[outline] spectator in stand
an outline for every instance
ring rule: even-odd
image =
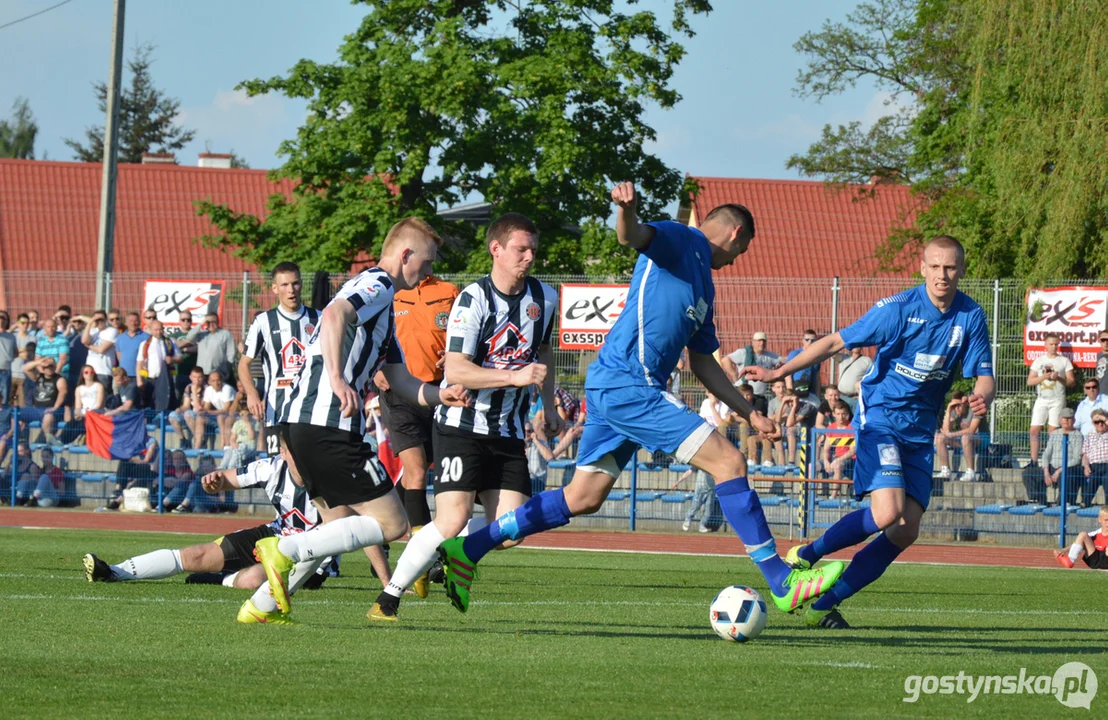
[[[32,329],[28,313],[20,313],[17,317],[17,322],[14,334],[17,342],[17,347],[20,351],[29,343],[37,343],[37,333]]]
[[[852,348],[849,353],[844,353],[839,356],[838,377],[838,388],[841,395],[841,399],[851,406],[852,411],[856,408],[860,384],[862,379],[872,366],[873,360],[864,354],[861,347]]]
[[[759,464],[759,447],[761,447],[761,458],[771,458],[773,446],[771,442],[752,430],[748,422],[739,417],[736,421],[740,448],[746,455],[749,462],[755,465]],[[754,395],[752,386],[746,383],[738,385],[739,392],[747,402],[753,405]]]
[[[240,389],[233,400],[228,414],[233,420],[227,438],[224,439],[223,457],[219,469],[232,469],[244,466],[253,460],[253,456],[257,443],[257,432],[255,428],[254,419],[249,410],[247,394],[241,390],[242,382],[239,382]]]
[[[78,384],[75,389],[75,403],[73,411],[73,421],[83,424],[86,413],[103,409],[107,398],[106,388],[98,380],[95,369],[90,364],[86,364],[82,369]]]
[[[143,396],[144,405],[159,412],[171,410],[176,407],[176,396],[174,382],[170,369],[179,359],[176,347],[172,341],[165,337],[163,323],[155,318],[148,322],[149,336],[139,348],[136,366],[138,370],[137,383]]]
[[[1083,436],[1087,436],[1094,432],[1091,414],[1096,409],[1108,411],[1108,395],[1100,393],[1100,383],[1094,378],[1089,378],[1084,381],[1083,388],[1085,396],[1076,407],[1074,417],[1076,426]]]
[[[829,384],[825,387],[823,392],[824,398],[818,408],[815,426],[818,428],[825,429],[833,422],[834,418],[833,414],[835,405],[842,399],[841,394],[837,386]],[[850,414],[853,416],[853,409]]]
[[[42,473],[42,469],[34,463],[29,444],[24,441],[20,441],[17,446],[16,455],[16,480],[17,486],[16,505],[25,505],[29,500],[33,491],[22,492],[29,487],[33,489]],[[10,498],[10,483],[4,497],[5,502]],[[10,480],[11,472],[6,472],[5,480]]]
[[[59,419],[67,421],[68,409],[64,405],[68,389],[67,380],[58,373],[55,361],[52,357],[42,357],[24,364],[23,370],[31,384],[31,407],[24,409],[21,416],[28,422],[41,421],[41,427],[44,438],[51,444],[61,443],[54,434]]]
[[[12,406],[29,407],[31,395],[30,389],[26,384],[26,375],[24,371],[24,365],[34,360],[37,346],[33,341],[20,348],[17,358],[13,360],[11,368],[12,376]]]
[[[964,470],[959,481],[971,482],[976,480],[975,463],[976,434],[980,431],[981,418],[975,417],[970,408],[969,399],[960,391],[954,391],[945,411],[941,428],[935,437],[935,444],[940,463],[939,477],[944,480],[952,479],[951,464],[949,450],[960,446],[963,452]]]
[[[52,450],[48,448],[43,448],[40,453],[42,462],[41,471],[37,478],[32,478],[30,473],[19,482],[17,490],[17,504],[33,507],[40,507],[47,508],[57,506],[65,490],[65,479],[63,470],[54,463],[54,455]]]
[[[849,405],[845,401],[837,400],[834,405],[832,413],[832,421],[827,425],[828,433],[821,436],[822,443],[821,460],[823,471],[833,480],[839,481],[851,479],[856,448],[854,442],[841,442],[854,436],[851,426],[853,415]],[[833,498],[838,498],[839,485],[832,485],[826,494]]]
[[[184,499],[172,512],[177,513],[196,513],[236,512],[238,506],[234,499],[234,491],[226,491],[209,496],[203,489],[201,480],[204,476],[217,471],[213,460],[209,456],[204,456],[199,459],[196,475],[197,481],[189,483],[187,492]]]
[[[576,423],[580,405],[579,401],[570,393],[561,387],[556,386],[554,392],[554,404],[559,416],[564,421],[561,425],[563,431]]]
[[[29,310],[27,314],[29,321],[28,331],[34,336],[37,343],[37,340],[42,328],[42,324],[40,321],[40,316],[38,310]]]
[[[786,401],[789,401],[788,414],[785,424],[789,453],[786,465],[790,467],[796,467],[796,451],[799,441],[806,441],[808,434],[814,426],[818,408],[807,395],[802,395],[795,390],[790,388],[786,392]]]
[[[68,371],[69,343],[67,338],[58,334],[55,324],[48,321],[37,339],[36,348],[36,358],[52,358],[55,362],[58,373],[63,377],[67,377]]]
[[[13,405],[5,402],[0,408],[0,465],[6,461],[8,452],[15,440],[14,414]],[[21,435],[24,428],[25,424],[21,421]],[[10,482],[8,485],[8,491],[10,494]]]
[[[70,323],[72,314],[70,305],[60,305],[53,316],[53,321],[56,329],[56,333],[64,337],[68,340],[73,334],[73,330]],[[50,324],[48,320],[46,324]]]
[[[164,511],[171,512],[181,504],[192,489],[192,484],[198,481],[189,464],[185,453],[179,449],[171,451],[165,470],[165,478],[164,485],[166,492],[163,501]]]
[[[743,367],[756,365],[768,369],[774,368],[782,364],[782,358],[776,354],[767,350],[767,336],[765,332],[759,331],[753,334],[751,344],[737,350],[722,358],[720,363],[725,372],[731,380],[737,386],[745,381],[741,373]],[[769,401],[773,396],[771,389],[766,383],[758,381],[749,381],[755,396],[755,409],[768,416],[768,407]]]
[[[774,421],[776,426],[773,459],[763,458],[762,467],[769,467],[785,464],[785,448],[783,439],[786,434],[786,426],[789,410],[788,405],[785,401],[786,395],[786,388],[784,380],[777,380],[770,384],[770,389],[774,396],[768,401],[767,416]]]
[[[198,366],[194,365],[190,372],[190,382],[181,393],[181,401],[177,410],[169,414],[168,420],[180,439],[180,447],[199,447],[203,439],[203,435],[197,436],[193,435],[193,430],[196,425],[199,412],[203,407],[203,395],[206,388],[206,379],[203,370]]]
[[[126,328],[118,337],[115,342],[117,364],[125,370],[128,376],[137,379],[137,358],[140,346],[151,336],[140,328],[140,314],[132,311],[126,314]]]
[[[1092,422],[1094,430],[1091,434],[1083,436],[1083,446],[1082,463],[1085,477],[1085,481],[1082,491],[1082,506],[1090,507],[1098,489],[1108,483],[1108,412],[1098,409],[1092,412]]]
[[[526,426],[526,451],[529,473],[531,481],[532,494],[540,493],[546,489],[548,469],[548,463],[567,453],[573,444],[580,437],[583,427],[575,425],[566,429],[560,441],[551,449],[551,440],[543,432],[544,421],[536,424]]]
[[[820,364],[818,363],[813,366],[796,372],[785,378],[787,388],[795,390],[798,396],[814,405],[818,404],[820,381]],[[803,345],[789,352],[786,362],[797,356],[806,348],[820,338],[814,330],[806,329],[802,339]]]
[[[197,356],[197,344],[199,340],[205,333],[201,326],[194,324],[192,313],[186,310],[179,313],[179,326],[166,334],[177,344],[180,359],[176,366],[176,375],[175,386],[178,397],[182,394],[190,382],[190,376],[192,369],[196,364]]]
[[[1108,329],[1100,331],[1099,336],[1100,351],[1098,352],[1096,357],[1095,376],[1099,385],[1099,393],[1102,395],[1108,395]]]
[[[105,389],[110,391],[112,384],[112,369],[116,366],[115,343],[119,333],[117,328],[109,324],[109,314],[102,310],[95,310],[87,320],[86,328],[81,335],[81,343],[88,351],[86,362],[94,368],[98,380],[104,385]]]
[[[218,441],[224,446],[228,444],[233,418],[230,412],[232,403],[236,395],[235,391],[229,384],[225,382],[223,376],[217,369],[208,374],[208,386],[203,390],[201,411],[197,413],[196,423],[194,427],[194,438],[205,438],[205,432],[207,428],[218,429],[219,434]]]
[[[8,405],[12,394],[12,363],[18,355],[18,347],[15,335],[10,332],[10,318],[7,312],[0,312],[0,399],[3,405]]]
[[[236,343],[233,335],[227,330],[220,327],[218,315],[214,313],[210,313],[205,316],[205,325],[208,333],[197,343],[197,363],[209,376],[214,371],[219,371],[224,381],[232,377],[232,369],[235,362],[236,352]]]
[[[122,503],[124,490],[135,488],[153,489],[158,476],[159,463],[158,456],[160,448],[155,437],[149,435],[144,453],[135,456],[126,461],[120,461],[117,467],[115,493],[106,507],[110,510],[118,510]],[[156,506],[157,499],[151,496],[151,504]]]
[[[141,402],[137,387],[134,381],[122,367],[116,367],[112,370],[114,381],[114,392],[106,401],[104,415],[110,416],[141,409]]]
[[[1026,385],[1037,388],[1038,396],[1033,406],[1030,430],[1030,439],[1031,465],[1037,464],[1040,447],[1040,433],[1044,424],[1048,425],[1050,433],[1059,426],[1059,413],[1065,406],[1066,389],[1075,386],[1074,367],[1069,359],[1058,353],[1060,338],[1056,333],[1049,333],[1044,336],[1045,353],[1032,363]]]
[[[71,318],[67,324],[66,335],[69,345],[69,351],[67,380],[69,387],[66,403],[66,407],[73,407],[75,402],[75,390],[81,381],[81,373],[87,362],[88,349],[84,345],[82,341],[85,324],[85,318],[81,316],[76,316]]]
[[[1060,414],[1060,427],[1049,434],[1046,444],[1041,457],[1042,467],[1042,474],[1024,473],[1024,480],[1029,502],[1037,504],[1047,504],[1046,487],[1060,488],[1063,470],[1062,463],[1066,461],[1066,502],[1071,505],[1076,502],[1078,490],[1084,483],[1084,474],[1082,464],[1082,452],[1083,438],[1082,433],[1075,428],[1074,411],[1070,408],[1064,408]],[[1063,443],[1069,446],[1065,448],[1066,458],[1063,458]]]

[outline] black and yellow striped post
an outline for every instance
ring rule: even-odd
[[[810,519],[809,496],[809,483],[805,481],[811,479],[809,464],[809,458],[814,456],[810,444],[813,440],[814,433],[810,433],[807,427],[801,425],[798,441],[798,462],[799,476],[802,481],[799,486],[800,494],[797,519],[801,538],[807,540]]]

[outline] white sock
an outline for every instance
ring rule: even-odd
[[[446,539],[433,522],[422,527],[411,539],[398,560],[391,579],[385,589],[386,593],[397,598],[431,567],[437,557],[437,548]]]
[[[136,580],[155,580],[170,577],[183,571],[181,556],[179,550],[162,549],[128,559],[117,565],[110,566],[117,580],[121,581]]]
[[[465,537],[474,532],[488,525],[489,521],[485,515],[471,517],[467,524],[458,535],[457,537]]]
[[[377,520],[368,516],[354,515],[326,523],[311,531],[282,537],[278,543],[278,549],[293,561],[298,563],[341,554],[372,545],[378,545],[384,542],[383,530]]]
[[[1074,543],[1069,550],[1069,558],[1072,562],[1076,562],[1083,557],[1085,550],[1083,543]]]
[[[236,572],[225,576],[222,581],[222,585],[225,587],[233,588],[235,580],[240,572]]]
[[[289,595],[295,593],[318,569],[328,557],[297,564],[290,573],[289,582]],[[270,593],[270,587],[268,581],[262,584],[251,597],[251,601],[258,610],[264,612],[275,612],[278,608],[276,601]]]

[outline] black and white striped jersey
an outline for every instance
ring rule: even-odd
[[[259,460],[237,470],[237,482],[242,489],[263,486],[277,513],[277,518],[269,524],[279,535],[288,535],[306,531],[315,527],[321,522],[316,508],[303,487],[295,483],[284,460],[279,457],[272,457],[267,459]]]
[[[352,305],[357,314],[355,323],[346,327],[342,337],[339,361],[346,381],[362,398],[368,393],[373,376],[383,363],[404,363],[403,356],[394,338],[393,296],[395,287],[386,272],[377,268],[365,270],[347,282],[336,294],[332,302],[343,299]],[[360,407],[348,417],[342,417],[340,399],[333,393],[322,355],[321,333],[317,330],[308,344],[304,363],[282,415],[282,422],[310,424],[350,431],[360,436],[365,433],[365,419]]]
[[[245,355],[261,360],[266,393],[265,398],[265,427],[272,427],[277,424],[294,385],[297,375],[304,365],[306,350],[312,336],[318,329],[320,312],[303,305],[298,312],[291,316],[278,307],[259,314],[252,322],[245,340]]]
[[[504,295],[496,289],[490,276],[486,276],[464,289],[455,301],[447,325],[447,351],[468,354],[476,365],[487,368],[517,369],[537,361],[540,347],[549,344],[554,319],[557,313],[557,290],[533,277],[527,277],[523,292],[513,296]],[[469,407],[438,406],[435,420],[442,426],[485,436],[495,435],[522,439],[530,402],[530,388],[484,388],[472,393],[473,401]],[[444,387],[450,383],[447,377],[443,383]]]

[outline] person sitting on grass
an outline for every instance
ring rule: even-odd
[[[1108,569],[1108,512],[1108,504],[1101,506],[1098,515],[1098,520],[1100,527],[1090,532],[1083,531],[1079,533],[1076,540],[1067,551],[1060,549],[1053,551],[1057,561],[1066,568],[1072,568],[1078,559],[1083,559],[1088,568],[1104,570]]]

